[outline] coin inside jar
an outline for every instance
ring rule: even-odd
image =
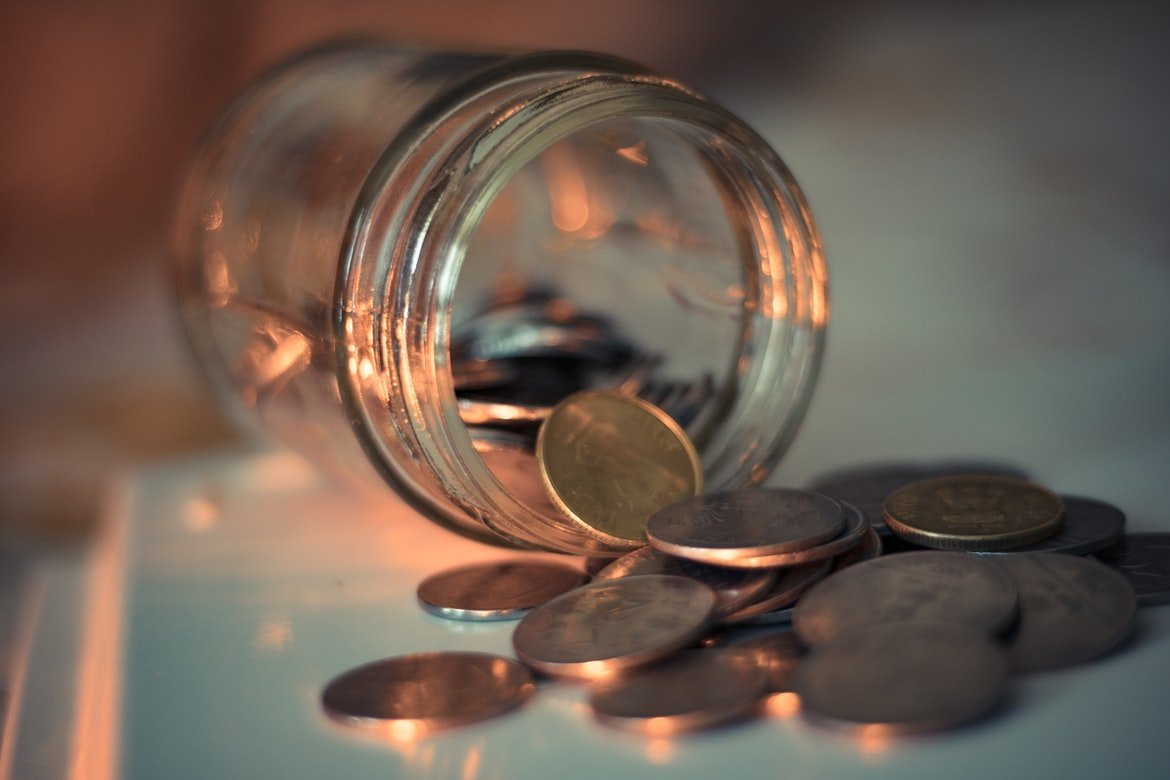
[[[322,707],[331,718],[346,725],[368,728],[392,727],[395,722],[408,722],[411,733],[463,725],[503,714],[528,700],[536,688],[529,670],[512,659],[485,653],[461,652],[430,652],[393,657],[364,665],[339,675],[327,684],[321,696]]]
[[[500,561],[458,567],[429,576],[418,586],[417,595],[420,605],[428,612],[449,619],[487,621],[516,619],[534,608],[581,585],[586,577],[582,571],[566,565],[539,561]]]
[[[697,494],[702,490],[702,471],[697,452],[682,428],[668,415],[646,401],[617,392],[597,390],[575,393],[555,406],[539,430],[536,451],[541,477],[555,504],[589,534],[617,548],[632,549],[644,543],[646,519],[662,507]]]
[[[513,633],[513,646],[519,660],[538,671],[555,676],[594,679],[661,659],[695,641],[710,624],[716,601],[710,588],[692,579],[666,575],[640,575],[589,584],[563,595],[535,609],[522,619]]]
[[[656,512],[647,523],[647,536],[653,546],[669,554],[714,564],[741,565],[744,559],[794,552],[813,547],[838,535],[846,524],[845,511],[839,503],[825,496],[804,491],[788,489],[752,488],[701,496],[673,504]]]

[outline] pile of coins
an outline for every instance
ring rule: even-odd
[[[388,659],[342,675],[327,686],[322,700],[326,713],[352,725],[407,722],[432,729],[492,716],[518,706],[534,695],[534,675],[587,683],[589,704],[599,722],[659,736],[765,715],[777,696],[790,697],[811,720],[852,728],[879,726],[888,734],[930,731],[964,724],[991,713],[1005,701],[1013,675],[1083,663],[1120,647],[1132,633],[1139,603],[1165,603],[1170,593],[1170,534],[1124,535],[1124,514],[1104,502],[1058,495],[1005,469],[982,469],[973,475],[917,466],[871,478],[861,473],[832,477],[810,490],[755,488],[715,494],[662,498],[641,524],[632,519],[645,505],[608,524],[596,520],[606,509],[583,505],[568,489],[558,493],[555,467],[544,478],[555,503],[605,538],[626,540],[632,549],[619,557],[586,559],[583,566],[515,560],[459,568],[434,575],[418,586],[419,604],[430,613],[456,620],[519,620],[513,634],[514,658],[463,653],[427,653]],[[628,504],[638,470],[628,459],[614,467],[636,473],[615,475],[607,500]],[[685,465],[663,469],[685,483]],[[539,459],[552,462],[560,444]]]

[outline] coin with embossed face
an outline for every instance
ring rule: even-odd
[[[660,508],[698,494],[702,488],[702,468],[694,446],[677,422],[652,404],[632,396],[610,391],[584,391],[570,396],[554,407],[538,433],[536,453],[542,479],[556,505],[590,535],[618,549],[632,549],[645,543],[646,520]]]
[[[593,679],[659,660],[697,640],[710,623],[717,602],[711,589],[696,580],[668,575],[640,575],[589,584],[557,598],[534,610],[522,619],[513,635],[513,646],[519,659],[536,670],[554,676]]]
[[[340,675],[328,683],[321,696],[322,707],[330,717],[346,725],[370,728],[392,728],[396,723],[408,726],[403,732],[415,737],[421,732],[475,722],[504,713],[527,701],[536,688],[530,671],[512,659],[485,653],[461,652],[429,652],[394,657],[363,665]]]
[[[1060,530],[1065,508],[1057,495],[1038,485],[1016,478],[991,475],[953,475],[914,482],[890,495],[884,505],[886,524],[896,534],[916,544],[932,548],[975,551],[1002,549],[1026,545],[1054,535]]]
[[[1060,531],[1054,535],[1029,545],[1002,550],[972,551],[984,555],[999,556],[1025,553],[1054,552],[1075,555],[1083,555],[1107,548],[1121,539],[1125,526],[1125,514],[1118,508],[1100,500],[1078,497],[1060,496],[1065,508],[1064,520]]]

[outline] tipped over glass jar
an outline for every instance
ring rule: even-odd
[[[740,120],[679,83],[622,60],[577,52],[475,57],[361,44],[321,48],[280,66],[248,89],[213,130],[188,176],[176,225],[180,307],[194,350],[226,404],[328,469],[380,479],[432,518],[466,534],[528,548],[580,554],[612,553],[556,512],[533,471],[534,430],[558,400],[581,389],[607,388],[647,398],[679,422],[696,446],[708,491],[761,483],[788,447],[805,412],[818,371],[829,312],[822,246],[804,198],[787,168],[767,143]]]

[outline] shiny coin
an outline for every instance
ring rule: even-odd
[[[1020,610],[1018,627],[1011,637],[1007,649],[1009,665],[1014,671],[1033,671],[1074,665],[1102,655],[1117,646],[1132,632],[1138,603],[1133,589],[1122,576],[1095,559],[1051,553],[999,557],[995,562],[1003,566],[1015,582],[1019,592]]]
[[[735,569],[715,566],[673,557],[647,546],[622,556],[595,575],[595,581],[600,581],[644,574],[663,574],[687,577],[703,582],[715,593],[717,601],[715,617],[719,619],[732,614],[765,595],[776,582],[779,575],[773,570]]]
[[[1117,571],[1128,580],[1136,591],[1139,605],[1157,605],[1170,603],[1170,533],[1140,533],[1125,535],[1119,543],[1097,554],[1097,558]]]
[[[788,489],[753,488],[701,496],[667,506],[651,516],[646,527],[646,534],[652,546],[668,554],[718,565],[746,566],[743,561],[812,548],[840,534],[846,524],[845,509],[834,500],[818,494]]]
[[[811,646],[824,644],[852,627],[904,621],[930,621],[962,623],[982,630],[990,636],[1005,630],[1017,616],[1017,590],[1010,577],[993,561],[960,553],[922,551],[877,558],[839,571],[814,586],[802,596],[795,609],[793,624],[802,641]]]
[[[1101,501],[1085,498],[1061,496],[1065,511],[1064,520],[1060,531],[1047,539],[1022,547],[993,551],[979,551],[979,554],[992,555],[1043,552],[1056,552],[1075,555],[1083,555],[1105,549],[1120,540],[1125,526],[1125,514],[1116,507]]]
[[[725,564],[748,567],[786,567],[826,560],[844,554],[863,542],[870,529],[865,517],[854,507],[843,505],[846,515],[846,525],[841,533],[829,540],[813,547],[792,552],[741,558]]]
[[[541,476],[556,505],[588,533],[616,547],[632,548],[644,544],[646,519],[662,507],[697,494],[702,489],[702,471],[696,450],[683,430],[668,415],[643,400],[611,391],[586,391],[572,395],[556,406],[540,429],[536,449]]]
[[[534,610],[522,619],[513,635],[513,645],[519,659],[536,670],[554,676],[594,679],[661,659],[697,640],[708,626],[715,607],[715,595],[706,585],[687,578],[663,575],[644,575],[589,584],[563,595]]]
[[[775,692],[790,690],[790,680],[795,667],[806,652],[803,645],[791,629],[769,629],[765,632],[731,640],[726,645],[727,649],[737,652],[746,653],[756,665],[764,669],[768,676],[770,691]]]
[[[393,657],[358,667],[335,678],[324,689],[321,700],[325,712],[333,719],[350,726],[392,729],[400,725],[414,737],[422,732],[480,721],[506,712],[524,703],[535,690],[534,680],[528,669],[511,659],[484,653],[458,652],[430,652]]]
[[[901,734],[943,729],[969,722],[992,711],[1005,697],[1008,672],[1002,650],[979,629],[952,623],[911,622],[864,626],[851,629],[811,651],[794,670],[790,686],[800,696],[802,712],[812,718],[847,727],[880,726],[882,733]]]
[[[1043,487],[1018,479],[989,475],[961,475],[934,478],[913,483],[897,491],[886,500],[884,507],[886,523],[894,533],[912,542],[926,547],[975,551],[1003,549],[1031,544],[1053,535],[1060,530],[1064,509],[1059,497]]]
[[[748,622],[752,622],[765,617],[773,612],[791,607],[804,592],[829,574],[833,566],[832,560],[822,560],[781,569],[772,588],[759,599],[723,617],[720,622],[725,625],[731,625]]]
[[[581,570],[561,564],[533,561],[503,561],[458,567],[428,577],[418,586],[417,595],[420,605],[428,612],[449,619],[487,621],[517,619],[538,606],[583,584],[586,578]]]
[[[590,703],[596,717],[606,724],[655,736],[661,736],[715,726],[741,719],[757,710],[760,700],[768,692],[768,677],[765,669],[754,662],[754,658],[724,650],[691,650],[657,665],[593,685],[590,694]]]

